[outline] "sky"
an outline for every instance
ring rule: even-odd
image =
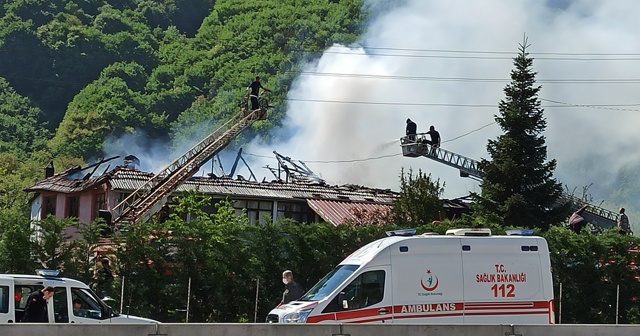
[[[596,204],[612,197],[623,205],[640,207],[638,193],[622,183],[621,178],[632,176],[638,170],[640,99],[636,93],[640,85],[640,40],[636,35],[640,28],[636,15],[640,10],[639,1],[589,1],[490,0],[476,1],[450,0],[408,0],[397,2],[393,8],[383,6],[385,0],[367,1],[368,8],[386,8],[373,16],[362,39],[354,46],[333,45],[316,61],[308,64],[287,95],[286,137],[270,144],[256,138],[245,148],[245,155],[255,173],[272,178],[263,165],[277,166],[272,150],[297,160],[301,160],[330,184],[356,184],[399,191],[399,176],[401,169],[425,172],[445,184],[445,198],[456,198],[480,191],[478,182],[468,178],[460,178],[457,170],[425,158],[404,158],[398,141],[405,133],[405,119],[410,118],[418,124],[418,132],[426,132],[432,124],[442,134],[442,148],[475,159],[489,158],[486,149],[487,141],[498,137],[503,132],[494,120],[513,66],[513,60],[525,38],[541,90],[539,94],[547,121],[545,136],[549,157],[557,160],[556,179],[579,196],[585,188]]]

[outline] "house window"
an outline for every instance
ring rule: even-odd
[[[67,217],[73,217],[78,218],[79,216],[79,197],[77,196],[72,196],[74,197],[69,197],[67,200]]]
[[[278,203],[277,219],[290,218],[301,223],[309,223],[314,221],[315,217],[315,213],[308,207],[306,203],[279,202]]]
[[[258,223],[263,224],[271,219],[273,206],[273,202],[269,201],[245,200],[241,200],[234,202],[233,206],[237,215],[241,214],[243,209],[246,209],[247,214],[250,224],[256,224]]]
[[[106,197],[105,193],[99,193],[101,194],[96,194],[94,197],[94,217],[97,217],[99,213],[99,210],[105,210],[106,208]]]
[[[57,196],[53,195],[52,196],[48,196],[44,197],[44,212],[43,217],[45,217],[50,214],[55,217],[56,211],[56,197]]]

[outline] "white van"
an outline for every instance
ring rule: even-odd
[[[57,271],[41,270],[38,275],[26,275],[0,274],[0,323],[13,323],[21,321],[27,301],[28,296],[33,292],[48,286],[55,287],[54,296],[48,302],[49,321],[57,323],[113,323],[124,324],[159,323],[153,320],[134,316],[116,314],[98,297],[96,293],[85,284],[76,280],[57,277]],[[82,308],[74,314],[72,302],[78,298],[82,303]]]
[[[553,288],[548,243],[541,237],[514,235],[493,237],[488,229],[462,229],[448,231],[446,235],[428,235],[414,236],[415,230],[402,230],[387,232],[389,236],[366,245],[349,256],[298,300],[273,309],[267,317],[267,323],[402,323],[427,324],[554,324]]]

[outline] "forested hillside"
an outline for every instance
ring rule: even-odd
[[[101,142],[107,133],[120,133],[141,130],[152,136],[166,135],[175,123],[189,124],[200,118],[211,118],[231,108],[241,96],[241,91],[255,74],[262,74],[266,85],[278,88],[277,93],[282,96],[301,61],[335,42],[352,42],[359,32],[361,1],[305,1],[303,6],[294,0],[284,1],[197,0],[193,1],[38,1],[18,0],[8,2],[2,10],[0,37],[0,76],[7,80],[8,86],[3,86],[3,95],[11,93],[10,89],[30,100],[34,108],[39,108],[38,121],[52,131],[58,129],[49,145],[54,153],[83,157],[99,155]]]
[[[245,88],[256,75],[261,75],[265,86],[274,89],[270,102],[276,106],[268,121],[256,123],[254,129],[264,132],[280,125],[283,115],[283,99],[300,66],[334,43],[351,43],[359,36],[364,16],[361,0],[174,0],[162,1],[128,0],[7,0],[0,8],[0,108],[1,190],[8,194],[10,180],[15,184],[12,193],[41,175],[41,168],[34,172],[32,167],[42,167],[53,158],[58,170],[103,156],[102,147],[106,137],[127,134],[140,134],[169,144],[205,121],[212,122],[225,119],[236,110]]]

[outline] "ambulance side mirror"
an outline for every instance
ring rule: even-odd
[[[340,292],[337,297],[338,305],[344,309],[348,309],[348,302],[346,296],[347,295],[343,292]]]

